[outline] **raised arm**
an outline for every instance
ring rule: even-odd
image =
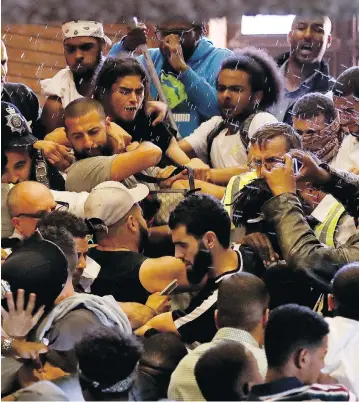
[[[144,142],[140,144],[132,143],[129,151],[118,155],[111,164],[111,180],[122,181],[130,176],[148,168],[156,165],[160,162],[162,155],[162,151],[155,145],[150,142]]]
[[[44,126],[45,132],[46,134],[51,132],[57,128],[64,126],[64,110],[62,106],[61,99],[55,96],[49,96],[47,99],[43,108],[41,119]]]
[[[183,262],[177,258],[169,256],[159,258],[147,259],[141,265],[139,276],[142,286],[151,293],[160,292],[170,283],[177,278],[178,286],[184,288],[191,288],[187,278],[186,268]]]

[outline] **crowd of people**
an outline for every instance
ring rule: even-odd
[[[1,367],[2,401],[149,400],[194,401],[239,400],[291,400],[356,401],[359,397],[359,66],[353,66],[332,78],[324,55],[331,42],[331,20],[327,16],[311,18],[296,17],[288,36],[289,52],[275,59],[256,47],[232,50],[216,48],[206,37],[206,25],[170,20],[155,27],[160,46],[144,56],[135,51],[147,42],[147,27],[140,22],[104,55],[103,50],[112,44],[99,21],[68,21],[61,26],[67,67],[40,84],[46,100],[42,108],[35,93],[24,84],[7,82],[8,60],[5,44],[1,41],[1,180],[2,184],[1,235],[2,362]],[[154,70],[149,66],[147,56],[152,59]],[[160,102],[159,91],[168,102]]]

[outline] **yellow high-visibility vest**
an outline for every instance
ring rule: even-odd
[[[234,176],[231,178],[226,188],[224,196],[222,202],[232,221],[233,207],[232,203],[235,197],[240,191],[242,188],[254,180],[258,177],[256,171],[251,171],[253,172],[248,172],[240,175]],[[233,222],[230,228],[235,229]]]
[[[315,235],[320,242],[329,246],[335,248],[335,232],[338,224],[341,217],[345,212],[345,208],[340,202],[336,202],[331,208],[323,223],[317,224],[314,230]]]

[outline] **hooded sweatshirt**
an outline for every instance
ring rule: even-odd
[[[36,336],[37,340],[41,341],[56,323],[62,319],[68,314],[76,309],[81,308],[91,311],[97,318],[103,326],[108,327],[117,326],[119,330],[127,334],[132,334],[132,328],[128,318],[119,305],[112,296],[106,296],[102,297],[90,294],[82,294],[76,293],[72,296],[65,299],[53,308],[49,314],[43,319],[36,331]]]
[[[216,115],[220,115],[220,111],[217,98],[217,92],[215,86],[216,80],[223,60],[232,55],[230,50],[221,48],[217,48],[206,38],[202,37],[199,42],[193,54],[187,61],[188,69],[184,72],[179,74],[168,68],[168,63],[159,48],[149,49],[149,51],[158,75],[161,81],[163,89],[179,129],[181,136],[185,137],[192,133],[201,123]],[[123,39],[112,47],[109,55],[113,57],[117,56],[122,52],[126,52],[123,46]],[[150,92],[153,99],[157,99],[158,94],[154,85],[152,85]],[[146,68],[146,63],[143,56],[139,56],[139,60]]]

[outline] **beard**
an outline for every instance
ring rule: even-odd
[[[75,82],[78,83],[83,80],[86,81],[91,81],[94,75],[95,71],[99,70],[104,60],[102,56],[102,52],[100,49],[99,52],[96,58],[96,62],[95,66],[91,67],[89,67],[85,70],[81,71],[72,71],[73,73]]]
[[[107,146],[100,146],[95,149],[98,151],[99,151],[99,155],[91,155],[91,151],[90,153],[88,149],[79,151],[75,150],[74,149],[74,153],[76,160],[80,160],[96,156],[112,156],[113,154],[113,152],[111,148]]]
[[[210,251],[206,249],[206,248],[201,240],[199,246],[199,250],[195,257],[191,268],[187,268],[186,275],[187,273],[187,278],[190,284],[197,284],[201,282],[205,276],[212,265],[212,257]]]
[[[147,247],[149,243],[149,233],[147,229],[140,224],[139,226],[140,228],[140,234],[138,251],[141,255]]]

